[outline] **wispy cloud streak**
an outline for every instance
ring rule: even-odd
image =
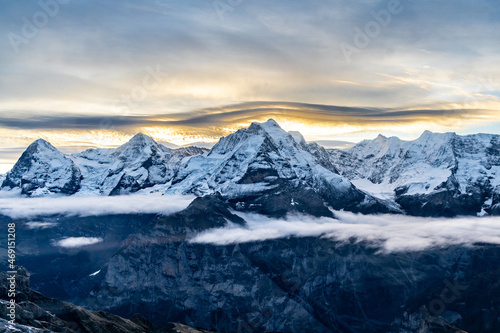
[[[91,116],[69,114],[65,115],[43,116],[32,118],[27,117],[22,113],[0,115],[0,126],[15,129],[103,129],[103,123],[108,123],[117,128],[132,128],[161,126],[174,128],[195,127],[201,130],[205,127],[224,127],[264,120],[270,118],[279,118],[284,120],[318,124],[318,125],[346,123],[353,125],[359,124],[382,123],[392,122],[407,123],[422,121],[433,121],[437,122],[478,117],[497,117],[497,111],[485,109],[423,109],[368,108],[286,102],[250,102],[214,108],[206,108],[184,113],[146,115],[142,116],[120,116],[113,115]]]

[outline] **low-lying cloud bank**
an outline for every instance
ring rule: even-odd
[[[386,253],[409,251],[419,251],[437,247],[444,247],[452,245],[472,246],[477,243],[500,244],[500,217],[425,218],[400,215],[364,215],[345,212],[334,212],[337,219],[325,218],[316,218],[305,216],[291,216],[286,219],[274,219],[254,214],[238,214],[249,223],[246,227],[232,225],[224,228],[207,230],[192,238],[189,242],[223,245],[291,237],[321,237],[339,241],[348,241],[354,238],[360,241],[364,241]]]
[[[185,209],[193,200],[195,196],[175,195],[150,195],[134,195],[110,197],[75,197],[29,198],[0,198],[0,214],[14,218],[30,218],[40,216],[58,215],[73,216],[96,216],[116,214],[159,214],[168,215]]]

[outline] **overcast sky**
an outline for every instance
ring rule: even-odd
[[[142,1],[43,0],[39,1],[1,1],[0,6],[0,163],[10,164],[20,149],[40,136],[61,147],[113,146],[123,143],[139,130],[159,140],[182,144],[197,141],[211,141],[251,122],[273,117],[287,130],[300,130],[308,140],[339,140],[356,141],[382,134],[414,139],[424,130],[470,133],[483,132],[500,133],[500,2],[496,0],[456,1],[287,0],[283,1],[245,0],[162,0]]]

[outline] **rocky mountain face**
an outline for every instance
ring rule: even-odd
[[[149,332],[154,333],[159,332],[203,333],[208,331],[200,331],[182,324],[170,323],[161,328],[156,328],[143,316],[136,314],[129,319],[125,319],[115,315],[101,311],[97,312],[90,311],[70,303],[47,297],[34,290],[30,289],[29,272],[23,267],[18,267],[15,279],[17,288],[16,299],[16,317],[14,325],[10,323],[5,319],[0,319],[0,328],[1,332],[46,333],[54,333],[58,332],[71,333],[105,333],[109,332],[124,333],[144,333]],[[1,317],[6,319],[9,311],[6,306],[10,303],[8,279],[11,275],[4,273],[0,273],[0,287]]]
[[[54,194],[81,195],[114,195],[127,194],[167,183],[174,177],[180,164],[184,158],[206,153],[207,149],[195,147],[185,147],[177,149],[170,149],[156,142],[148,136],[139,133],[128,142],[116,149],[90,149],[80,153],[71,155],[64,155],[49,143],[41,139],[34,142],[23,154],[13,169],[6,176],[1,187],[8,189],[21,187],[23,194],[30,196],[42,196]]]
[[[221,332],[412,332],[457,332],[459,327],[465,331],[490,332],[500,329],[497,316],[500,312],[497,302],[498,280],[500,276],[499,247],[483,246],[474,249],[455,247],[416,252],[385,254],[377,253],[377,249],[362,243],[345,244],[326,239],[310,238],[295,238],[221,246],[206,244],[194,244],[185,240],[192,232],[193,221],[213,220],[204,226],[196,225],[196,230],[211,225],[219,225],[231,217],[230,212],[220,211],[213,215],[211,210],[198,207],[196,200],[186,211],[166,218],[158,218],[151,227],[136,234],[106,264],[92,288],[93,296],[81,295],[77,302],[86,306],[105,309],[125,316],[133,312],[148,313],[152,322],[161,323],[166,313],[169,319]],[[208,208],[220,202],[215,198],[205,198],[213,202]],[[154,313],[157,308],[165,309],[160,316]],[[443,289],[447,298],[442,302]],[[450,284],[456,287],[452,292]]]
[[[52,225],[42,228],[30,228],[29,219],[3,220],[16,223],[19,242],[17,250],[19,262],[32,272],[32,287],[51,297],[56,297],[93,311],[104,311],[129,319],[137,312],[159,328],[169,322],[179,322],[194,327],[221,332],[418,332],[498,332],[500,309],[500,247],[480,243],[473,247],[452,246],[423,251],[381,253],[376,245],[357,241],[343,242],[318,237],[286,238],[221,246],[191,242],[192,236],[205,230],[245,222],[230,209],[222,195],[215,194],[195,199],[187,209],[169,216],[141,215],[86,217],[45,216],[35,218],[40,222],[53,221]],[[102,243],[74,248],[63,248],[54,245],[54,241],[70,235],[103,238]]]
[[[203,195],[219,192],[230,201],[234,209],[258,212],[273,216],[283,216],[290,212],[304,212],[317,216],[332,216],[327,207],[365,213],[384,212],[398,212],[397,206],[373,197],[358,189],[345,178],[339,175],[329,159],[326,150],[314,144],[309,145],[281,129],[273,119],[263,123],[252,123],[248,129],[242,129],[222,139],[206,154],[193,157],[181,166],[166,192],[175,193]]]
[[[274,216],[283,216],[290,212],[303,212],[318,216],[332,216],[329,208],[368,213],[400,213],[396,204],[372,196],[358,189],[347,179],[339,175],[326,150],[317,144],[307,144],[299,133],[286,133],[273,119],[263,123],[254,123],[247,129],[242,129],[220,140],[210,151],[202,148],[190,147],[170,150],[144,134],[138,134],[127,143],[116,149],[90,149],[78,154],[64,156],[51,146],[54,153],[73,167],[75,173],[81,176],[78,181],[79,186],[72,192],[63,193],[83,195],[119,195],[145,190],[187,194],[204,195],[218,192],[227,199],[235,209],[253,211]],[[36,158],[29,147],[18,164],[24,168],[17,167],[9,173],[3,187],[15,187],[23,178],[25,183],[38,184],[40,179],[51,178],[49,171],[62,174],[73,180],[65,168],[55,170],[46,168],[33,172],[31,165]],[[37,195],[41,193],[34,184],[33,191],[25,194]],[[58,193],[49,189],[47,193]],[[47,155],[48,160],[54,159]]]
[[[338,169],[341,175],[349,179],[360,188],[380,197],[393,198],[405,212],[412,215],[433,216],[445,216],[487,214],[496,215],[500,214],[500,136],[485,134],[462,136],[452,133],[437,134],[426,131],[415,141],[403,141],[395,137],[388,138],[380,136],[373,140],[366,140],[347,150],[329,150],[331,161]]]
[[[70,156],[82,171],[83,178],[82,185],[82,193],[97,193],[103,195],[117,195],[131,193],[159,184],[164,184],[172,179],[180,162],[185,155],[176,153],[162,145],[157,143],[151,138],[143,134],[139,133],[128,142],[116,149],[92,149]]]
[[[32,143],[26,150],[8,174],[3,182],[2,187],[11,188],[21,188],[23,194],[41,196],[53,193],[70,195],[75,193],[80,189],[82,177],[80,170],[71,159],[64,155],[49,143],[43,139],[39,139]]]

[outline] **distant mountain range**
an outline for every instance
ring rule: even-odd
[[[380,136],[373,140],[366,140],[346,149],[326,149],[316,143],[307,143],[298,132],[285,132],[273,119],[263,123],[253,123],[248,127],[220,139],[211,149],[192,146],[170,149],[141,133],[117,149],[89,149],[81,153],[65,155],[45,140],[40,139],[31,144],[4,179],[0,179],[2,190],[20,189],[25,196],[76,195],[119,195],[137,192],[155,192],[203,195],[220,193],[234,208],[277,216],[296,211],[318,216],[330,216],[330,208],[366,213],[401,213],[426,216],[440,216],[500,214],[500,136],[489,134],[461,136],[451,133],[433,133],[426,131],[417,140],[408,141]]]

